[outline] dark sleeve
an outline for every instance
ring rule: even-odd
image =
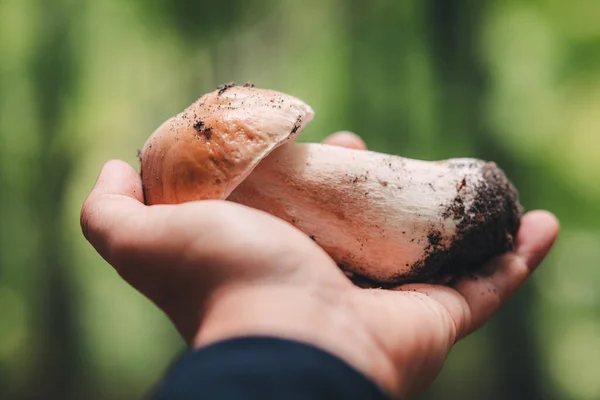
[[[188,353],[176,362],[151,398],[152,400],[215,399],[246,399],[327,400],[335,399],[388,400],[378,387],[344,362],[328,353],[314,347],[293,341],[274,338],[255,337],[228,340]]]

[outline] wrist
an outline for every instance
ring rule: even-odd
[[[238,287],[223,289],[214,295],[206,308],[201,326],[194,338],[192,345],[197,348],[202,347],[221,341],[240,337],[257,336],[265,336],[293,340],[317,347],[341,359],[371,380],[388,393],[398,393],[397,375],[395,368],[388,356],[361,324],[359,318],[353,313],[351,301],[346,290],[338,292],[334,290],[307,292],[305,288],[275,287]]]

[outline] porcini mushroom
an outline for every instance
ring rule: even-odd
[[[265,211],[289,222],[312,238],[346,271],[384,285],[426,280],[432,277],[476,269],[489,259],[510,250],[519,225],[521,211],[516,190],[503,172],[493,162],[464,158],[432,162],[314,143],[306,144],[293,143],[296,137],[313,118],[313,110],[299,99],[279,92],[247,86],[228,85],[202,97],[183,112],[163,123],[149,138],[140,153],[141,169],[146,203],[150,205],[212,199],[225,199]]]

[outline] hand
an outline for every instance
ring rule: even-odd
[[[305,342],[321,348],[341,358],[371,379],[393,397],[407,398],[416,394],[435,378],[451,348],[456,342],[483,325],[513,294],[526,280],[549,251],[558,233],[558,223],[552,215],[543,211],[531,212],[523,217],[514,252],[499,257],[490,262],[477,277],[462,278],[449,286],[422,284],[405,285],[394,290],[362,289],[352,284],[327,254],[303,233],[287,223],[263,212],[227,201],[205,201],[174,205],[144,206],[140,177],[133,168],[121,161],[111,161],[105,165],[95,186],[82,208],[81,223],[86,238],[126,281],[152,301],[169,317],[189,344],[196,347],[236,336],[263,335],[282,337]],[[351,133],[339,133],[327,139],[330,144],[364,149],[364,143]]]

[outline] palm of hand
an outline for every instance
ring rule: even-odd
[[[438,372],[453,344],[486,322],[526,279],[547,253],[557,234],[557,222],[546,212],[535,212],[524,216],[515,251],[493,260],[480,276],[459,279],[448,286],[419,284],[405,285],[393,290],[361,289],[353,285],[321,248],[292,226],[267,214],[228,202],[210,201],[171,206],[146,207],[143,203],[140,176],[129,166],[120,162],[113,162],[106,165],[82,212],[82,226],[87,237],[105,259],[116,268],[123,278],[152,301],[166,313],[187,341],[198,345],[236,334],[271,334],[306,340],[334,352],[371,377],[390,392],[410,396],[430,382]],[[348,136],[333,136],[330,143],[360,148],[363,144]],[[326,315],[323,325],[331,325],[335,343],[327,338],[326,327],[300,326]]]

